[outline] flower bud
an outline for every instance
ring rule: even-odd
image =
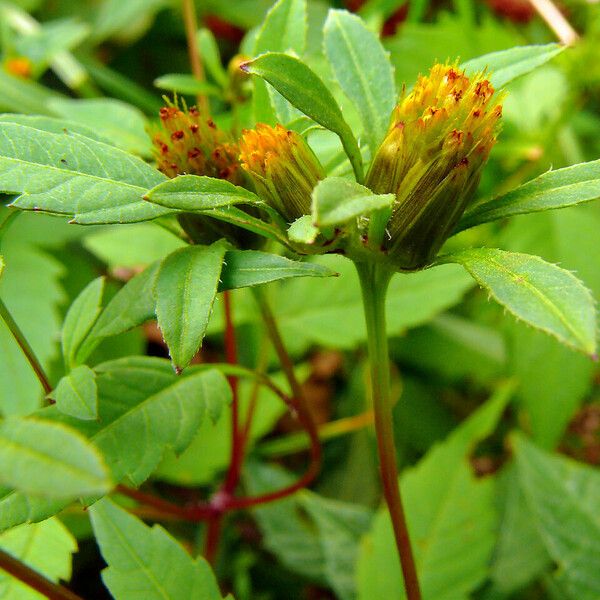
[[[246,171],[254,183],[259,196],[275,209],[290,223],[302,216],[310,213],[312,191],[319,181],[325,177],[324,171],[316,156],[300,135],[279,125],[273,127],[259,123],[254,130],[244,130],[240,147],[242,168]]]
[[[241,175],[239,171],[238,150],[236,144],[230,141],[225,133],[217,128],[212,119],[204,117],[195,106],[183,112],[176,104],[160,108],[161,127],[154,132],[152,138],[159,170],[171,178],[181,174],[203,175],[228,180],[235,184],[240,182]]]
[[[469,78],[454,65],[435,64],[428,75],[419,78],[413,90],[403,98],[394,110],[388,132],[374,158],[367,176],[366,185],[377,193],[394,193],[396,197],[388,227],[388,238],[384,242],[384,248],[394,263],[403,270],[419,269],[431,262],[465,210],[477,187],[482,169],[495,142],[502,110],[500,102],[491,100],[495,90],[481,73]]]

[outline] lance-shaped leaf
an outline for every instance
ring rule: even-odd
[[[191,212],[204,211],[236,204],[247,204],[260,203],[260,199],[253,193],[243,188],[224,180],[204,176],[188,175],[183,175],[163,182],[148,192],[143,198],[150,202],[167,208]]]
[[[395,194],[375,194],[369,189],[361,185],[346,179],[338,177],[329,177],[319,182],[313,191],[312,196],[313,200],[312,209],[315,225],[320,227],[340,225],[362,215],[366,215],[373,211],[390,207],[395,199]]]
[[[461,231],[482,223],[510,217],[515,215],[563,208],[600,198],[600,160],[579,164],[554,171],[550,171],[498,197],[474,205],[467,210],[458,225],[457,231]]]
[[[325,266],[314,263],[294,261],[281,256],[259,251],[238,251],[234,250],[226,253],[220,280],[219,291],[237,288],[259,285],[287,278],[308,276],[315,277],[326,277],[336,275],[336,273]]]
[[[560,341],[591,356],[596,353],[596,314],[592,294],[572,273],[544,261],[540,257],[488,248],[473,248],[439,258],[441,263],[454,262],[462,265],[474,278],[483,287],[503,306],[519,319],[555,337]]]
[[[59,410],[64,413],[78,418],[87,420],[96,418],[98,406],[97,388],[94,371],[85,365],[80,365],[74,369],[60,380],[55,390],[52,392],[50,397],[54,399]]]
[[[114,598],[142,598],[146,600],[173,600],[187,598],[197,600],[223,600],[215,577],[206,561],[200,557],[193,559],[175,539],[158,524],[150,528],[137,518],[107,499],[103,499],[90,509],[90,517],[101,552],[109,567],[102,572],[102,578]]]
[[[358,182],[363,180],[363,173],[362,159],[358,145],[350,127],[344,119],[342,113],[333,96],[322,80],[304,63],[298,59],[281,53],[266,53],[241,66],[244,71],[262,78],[272,85],[278,92],[304,113],[315,121],[338,135],[351,162]]]
[[[220,88],[205,81],[201,81],[192,75],[186,74],[172,73],[161,76],[154,80],[154,85],[159,88],[182,94],[198,95],[199,94],[213,96],[219,98],[223,95]]]
[[[159,326],[169,349],[172,362],[178,370],[186,368],[201,345],[217,291],[226,248],[223,243],[218,242],[208,247],[194,246],[183,248],[171,254],[162,261],[157,274],[154,292],[156,301],[156,312]]]
[[[136,222],[151,219],[167,213],[165,209],[143,201],[142,197],[146,191],[166,179],[162,174],[141,160],[123,151],[111,146],[74,133],[56,134],[14,123],[0,123],[0,191],[21,194],[12,205],[24,209],[72,216],[74,222],[85,224]]]
[[[118,335],[146,322],[155,316],[155,302],[153,292],[156,274],[159,267],[158,262],[147,267],[144,271],[127,282],[113,297],[101,313],[87,336],[80,346],[77,355],[77,362],[83,362],[88,357],[100,341],[108,337]]]
[[[490,79],[495,88],[499,89],[511,81],[527,73],[544,64],[563,51],[566,47],[555,43],[543,45],[535,45],[516,47],[491,53],[470,60],[460,65],[469,73],[476,73],[487,69],[490,73]]]
[[[394,73],[387,54],[377,36],[369,30],[360,18],[344,10],[330,10],[324,28],[324,47],[328,61],[339,84],[346,95],[356,107],[361,117],[365,135],[373,156],[384,136],[388,126],[390,116],[397,99],[394,81]]]
[[[66,315],[63,327],[62,336],[63,355],[67,367],[72,368],[77,364],[76,355],[79,347],[94,324],[100,312],[105,280],[102,276],[89,283],[71,305]]]
[[[61,424],[32,418],[11,418],[0,422],[0,484],[24,492],[49,498],[66,499],[75,499],[82,496],[107,493],[112,487],[109,472],[99,452],[78,432]]]

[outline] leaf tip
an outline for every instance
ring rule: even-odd
[[[240,64],[239,67],[240,70],[246,73],[249,73],[250,71],[251,61],[247,61]]]
[[[181,374],[183,371],[183,367],[176,365],[175,364],[174,369],[176,375],[181,375]]]

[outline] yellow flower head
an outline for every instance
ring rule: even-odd
[[[290,223],[302,216],[310,212],[312,191],[319,181],[325,177],[324,171],[317,158],[308,145],[300,135],[279,125],[274,127],[264,124],[258,124],[254,130],[244,130],[240,146],[240,158],[242,167],[254,182],[258,194]]]
[[[384,245],[390,256],[404,270],[418,269],[429,263],[449,235],[467,206],[478,184],[482,168],[495,142],[502,110],[500,100],[494,98],[494,89],[483,73],[469,77],[455,65],[435,64],[427,76],[420,76],[413,90],[404,96],[393,112],[390,126],[385,139],[376,153],[365,182],[375,193],[395,193],[396,200],[388,227],[389,238]]]

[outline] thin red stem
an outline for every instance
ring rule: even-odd
[[[211,565],[214,565],[218,551],[222,526],[222,515],[216,515],[207,522],[204,557]]]
[[[84,600],[79,596],[72,592],[67,588],[51,581],[42,575],[0,548],[0,569],[5,571],[28,586],[51,600]]]

